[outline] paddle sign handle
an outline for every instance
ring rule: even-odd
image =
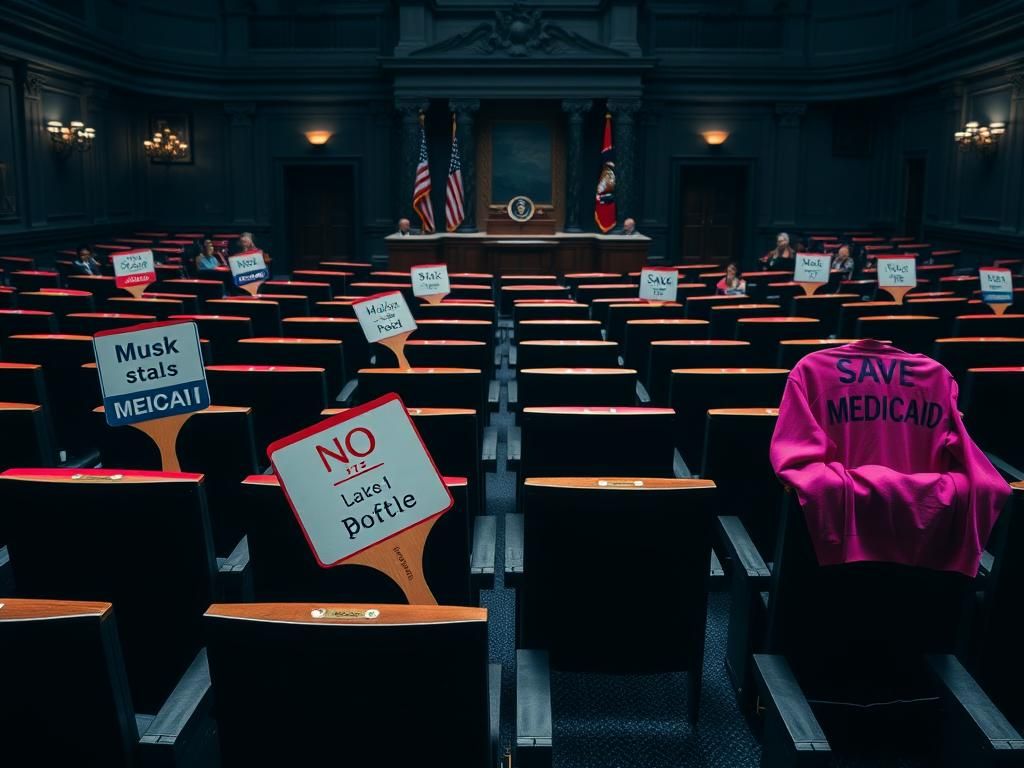
[[[989,305],[992,309],[996,315],[1003,315],[1006,311],[1011,305],[1007,303],[1003,303],[990,303]]]
[[[882,287],[881,290],[884,290],[890,294],[896,304],[902,305],[906,294],[913,290],[913,286],[892,286],[888,287]]]
[[[145,284],[141,285],[136,285],[126,286],[121,290],[124,290],[131,294],[134,299],[141,299],[145,291],[149,284]]]
[[[821,283],[799,282],[798,284],[804,291],[805,295],[809,296],[814,294],[823,284]]]
[[[162,472],[181,472],[180,465],[176,450],[177,439],[183,426],[192,415],[192,412],[131,424],[131,426],[146,434],[156,445],[160,454]]]
[[[387,338],[382,340],[378,343],[392,351],[397,360],[397,367],[403,370],[409,370],[411,367],[408,362],[404,352],[405,344],[412,332],[408,331]]]
[[[345,560],[341,565],[357,564],[366,566],[382,572],[393,580],[402,590],[410,605],[436,605],[437,601],[426,581],[423,569],[423,552],[427,538],[435,523],[442,515],[436,515]]]
[[[426,303],[434,305],[441,303],[447,294],[439,293],[441,294],[432,294],[426,295],[419,297],[426,301]]]
[[[262,285],[264,281],[257,281],[249,283],[240,286],[241,290],[246,292],[253,297],[257,296],[259,289]]]

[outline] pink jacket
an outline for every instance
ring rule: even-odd
[[[878,341],[866,340],[813,353],[803,358],[789,375],[771,445],[770,460],[780,480],[793,487],[803,508],[819,564],[828,565],[864,561],[883,561],[976,575],[982,550],[1011,489],[968,435],[957,407],[957,384],[947,369],[924,355],[907,353]]]

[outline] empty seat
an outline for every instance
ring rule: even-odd
[[[0,471],[14,466],[51,467],[57,463],[57,455],[52,443],[51,424],[41,405],[34,403],[5,402],[0,398],[0,435],[4,436],[0,444]]]
[[[267,280],[260,287],[259,294],[270,293],[288,294],[304,296],[311,302],[328,301],[333,298],[331,284],[324,282],[281,280]]]
[[[1016,366],[1024,365],[1024,337],[953,337],[936,339],[932,356],[952,373],[960,385],[962,399],[966,375],[968,368]]]
[[[19,597],[109,601],[114,604],[132,698],[140,712],[156,712],[203,646],[200,624],[203,610],[214,598],[215,563],[201,475],[108,469],[12,469],[0,474],[0,526],[8,547]]]
[[[207,379],[212,403],[222,405],[248,406],[253,409],[258,459],[264,464],[267,446],[275,440],[287,436],[319,421],[319,414],[327,405],[325,373],[322,368],[300,366],[232,365],[206,366]]]
[[[821,321],[815,318],[791,317],[762,317],[758,318],[741,318],[736,322],[735,339],[751,342],[746,364],[750,365],[773,365],[778,356],[778,348],[780,340],[811,337],[821,335]]]
[[[701,465],[708,411],[719,408],[744,408],[753,407],[778,408],[788,375],[787,369],[759,368],[697,368],[693,369],[672,369],[671,374],[670,405],[677,412],[676,445],[688,467],[694,472]]]
[[[857,341],[857,339],[829,339],[789,339],[780,341],[776,365],[781,368],[791,368],[806,355],[819,350],[840,346]]]
[[[249,338],[253,336],[252,323],[248,317],[233,315],[191,314],[193,315],[171,315],[168,320],[189,321],[196,323],[200,337],[210,340],[212,352],[217,360],[231,360],[236,359],[235,350],[238,341],[243,338]]]
[[[327,389],[328,401],[334,401],[340,393],[346,381],[343,343],[335,339],[326,339],[283,337],[254,337],[239,340],[235,348],[235,363],[242,364],[297,366],[305,366],[323,369]]]
[[[59,330],[57,317],[52,311],[17,309],[0,310],[0,344],[6,337],[17,334],[56,334]]]
[[[251,322],[253,333],[262,336],[278,336],[282,333],[280,305],[275,301],[244,299],[243,298],[223,299],[207,299],[204,305],[207,311],[212,313],[248,317]]]
[[[435,305],[421,303],[416,310],[418,317],[422,319],[465,320],[476,320],[493,322],[496,312],[493,302],[467,302],[447,300]]]
[[[905,306],[906,314],[926,315],[940,318],[942,321],[939,335],[947,336],[953,333],[954,320],[957,315],[966,314],[969,310],[967,298],[954,296],[942,297],[915,297],[912,293],[906,297]]]
[[[358,322],[353,318],[323,317],[289,317],[282,321],[283,332],[291,337],[334,339],[342,341],[346,370],[346,380],[355,378],[359,369],[368,366],[370,362],[369,346]]]
[[[935,339],[941,336],[943,321],[937,317],[921,315],[866,316],[858,320],[856,334],[858,338],[887,339],[897,348],[913,353],[928,354],[932,349]]]
[[[237,301],[272,301],[278,304],[282,319],[286,318],[310,316],[310,309],[311,303],[307,296],[275,293],[263,292],[256,296],[240,295],[230,297]]]
[[[751,299],[744,295],[704,295],[686,298],[684,306],[686,319],[702,319],[709,320],[711,311],[713,307],[735,304],[752,303]]]
[[[1024,389],[1024,365],[968,368],[966,379],[961,379],[961,389],[960,402],[965,412],[965,422],[968,426],[972,437],[982,449],[995,454],[1018,469],[1024,470],[1024,441],[1023,428],[1018,401]]]
[[[734,339],[736,331],[736,322],[742,318],[767,317],[779,316],[781,312],[781,305],[776,303],[739,303],[712,307],[709,317],[709,333],[707,338],[716,339]]]
[[[648,379],[648,371],[650,352],[649,346],[652,341],[670,339],[707,339],[709,323],[705,320],[671,318],[665,319],[627,320],[624,333],[623,358],[626,366],[637,369],[640,381],[646,383]]]
[[[608,339],[621,343],[625,342],[625,329],[628,321],[638,319],[683,319],[684,311],[682,305],[678,302],[667,302],[663,304],[613,304],[608,307],[605,323]]]
[[[417,328],[413,335],[415,339],[446,339],[482,341],[493,349],[494,339],[494,323],[490,321],[460,320],[422,320],[417,323]]]
[[[568,298],[570,290],[568,286],[563,286],[552,282],[548,284],[539,283],[535,284],[522,284],[514,285],[502,284],[499,290],[500,306],[501,313],[505,315],[511,315],[513,307],[513,302],[518,299],[535,299]],[[502,277],[503,284],[506,278]]]
[[[59,288],[60,282],[60,275],[57,271],[37,270],[15,270],[8,273],[8,284],[20,292],[38,291],[44,288]]]
[[[478,369],[432,367],[403,369],[391,368],[378,368],[360,369],[358,395],[361,402],[367,402],[390,392],[398,393],[407,407],[466,408],[475,410],[480,414],[486,413],[486,379]]]
[[[563,339],[603,340],[601,323],[596,320],[524,320],[516,326],[516,341]]]
[[[665,406],[670,403],[670,372],[675,368],[689,368],[732,367],[745,365],[749,358],[750,346],[749,342],[732,340],[671,340],[655,341],[650,344],[648,380],[645,385],[652,403]]]
[[[410,338],[405,345],[404,350],[408,363],[414,367],[432,367],[477,368],[489,374],[493,370],[494,360],[492,346],[480,341],[453,339],[420,339]],[[398,362],[389,348],[381,346],[376,350],[376,364],[381,367],[394,367]]]
[[[355,319],[355,311],[352,303],[362,297],[345,297],[329,301],[319,301],[314,304],[313,315]]]
[[[855,337],[857,329],[857,322],[860,318],[869,316],[892,315],[903,314],[903,307],[891,301],[862,301],[841,304],[840,317],[839,336],[850,338]]]
[[[111,313],[100,312],[98,313],[74,313],[66,316],[62,319],[61,324],[64,331],[71,334],[86,335],[92,336],[101,331],[123,328],[156,321],[156,317],[152,315]]]
[[[181,315],[186,311],[185,302],[181,299],[169,299],[144,296],[138,299],[131,297],[114,296],[107,300],[107,309],[112,313],[148,314],[154,316],[161,320],[165,320],[174,315]]]
[[[96,305],[93,295],[87,291],[67,290],[45,290],[36,292],[20,292],[18,298],[18,306],[23,309],[49,311],[61,316],[76,312],[96,312]]]
[[[516,401],[519,408],[565,405],[590,406],[633,406],[636,402],[636,370],[624,368],[520,368],[518,375],[518,391]]]
[[[325,283],[329,283],[333,295],[346,295],[348,284],[356,281],[355,273],[351,272],[328,270],[293,270],[292,277],[301,281]]]
[[[400,733],[401,743],[411,745],[428,765],[483,766],[498,762],[500,666],[488,667],[487,610],[475,607],[364,605],[304,603],[295,604],[212,605],[204,617],[223,768],[248,768],[255,765],[287,765],[311,750],[343,748],[346,764],[374,766]],[[344,670],[346,690],[359,691],[359,707],[332,686],[309,685],[327,670]],[[396,706],[396,690],[406,701],[419,703],[416,707]]]
[[[254,475],[243,482],[244,506],[242,514],[247,535],[254,594],[257,601],[280,600],[296,601],[317,600],[396,604],[408,602],[400,587],[389,577],[377,570],[361,564],[351,564],[326,569],[319,565],[275,475]],[[423,577],[439,604],[476,605],[480,599],[470,580],[471,529],[466,478],[446,478],[445,482],[456,503],[436,521],[427,536],[423,556]]]
[[[610,298],[615,299],[636,297],[639,291],[639,286],[635,283],[622,282],[610,284],[581,284],[576,286],[574,293],[577,300],[583,303],[589,303],[595,299]]]
[[[606,341],[562,339],[558,340],[544,340],[522,341],[516,347],[516,365],[521,368],[537,368],[561,366],[566,367],[614,367],[618,365],[619,344],[612,341]]]
[[[637,296],[633,298],[601,298],[593,299],[590,304],[590,319],[600,321],[602,325],[606,323],[609,311],[612,306],[634,305],[638,306],[642,305],[647,306],[651,304],[645,299],[641,299]]]
[[[836,293],[832,294],[796,295],[791,300],[791,313],[795,316],[818,318],[821,322],[822,333],[826,335],[838,333],[839,325],[839,318],[842,304],[852,302],[858,299],[858,295],[853,293]]]
[[[218,279],[188,278],[176,278],[159,281],[153,289],[158,292],[196,296],[204,302],[211,300],[224,298],[225,292],[225,286],[223,281]]]
[[[1005,314],[1000,316],[992,314],[962,314],[955,318],[952,332],[954,336],[966,337],[975,336],[997,336],[1024,337],[1024,314]]]

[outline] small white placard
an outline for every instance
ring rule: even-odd
[[[393,393],[326,420],[270,445],[267,452],[285,495],[320,566],[327,569],[384,540],[450,509],[454,501],[399,397]]]
[[[135,423],[208,408],[210,402],[197,327],[194,322],[171,322],[149,323],[97,333],[93,340],[107,423],[112,426]]]
[[[830,278],[831,258],[825,254],[796,254],[796,261],[794,277],[794,282],[800,283],[823,284],[828,282]]]
[[[650,301],[672,302],[676,300],[678,280],[678,272],[675,268],[657,267],[646,267],[641,270],[639,294],[639,298]]]
[[[118,288],[125,288],[142,285],[147,285],[156,281],[154,258],[153,252],[148,249],[115,252],[111,255],[111,259],[115,277],[115,283]]]
[[[266,281],[269,277],[269,271],[266,266],[262,250],[250,250],[228,257],[229,265],[235,286],[241,287],[247,284],[259,281]]]
[[[894,287],[903,287],[912,288],[917,285],[916,268],[916,259],[907,257],[897,258],[878,258],[877,263],[878,286],[883,288]]]
[[[980,288],[983,302],[991,304],[997,303],[1008,304],[1013,303],[1013,284],[1010,270],[1003,268],[979,268]]]
[[[446,295],[450,293],[450,282],[446,264],[416,265],[410,269],[410,276],[414,296],[419,297],[437,295]]]
[[[414,331],[417,326],[402,293],[397,291],[375,295],[353,303],[353,310],[369,343],[378,342],[402,333]]]

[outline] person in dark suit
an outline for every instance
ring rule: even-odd
[[[93,253],[90,247],[86,245],[82,245],[77,248],[77,254],[76,258],[72,263],[72,268],[75,274],[84,275],[98,275],[102,274],[102,268],[98,261],[94,258]]]
[[[407,237],[412,235],[411,224],[409,218],[400,218],[398,224],[398,234],[403,237]]]
[[[631,236],[639,234],[636,229],[636,223],[634,218],[627,218],[623,221],[623,225],[619,234],[626,236]]]
[[[777,244],[776,248],[770,251],[760,258],[759,262],[763,265],[763,269],[769,270],[778,269],[792,269],[794,262],[794,251],[790,244],[790,238],[788,234],[784,232],[780,232],[777,236]]]

